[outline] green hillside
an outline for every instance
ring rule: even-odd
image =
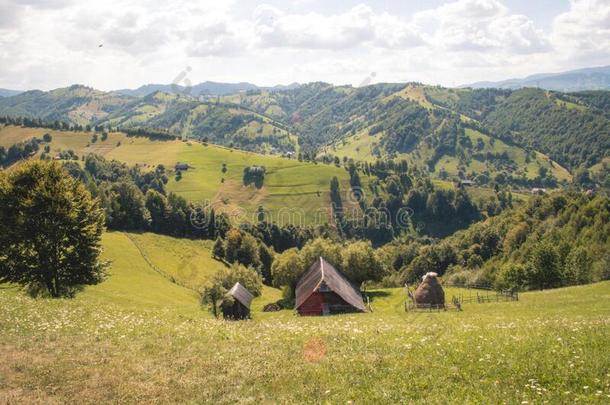
[[[206,139],[216,144],[233,145],[245,149],[263,152],[293,151],[297,149],[295,138],[291,136],[285,127],[267,117],[231,104],[220,104],[216,102],[201,102],[188,97],[157,92],[141,98],[137,99],[101,120],[96,124],[124,128],[134,128],[141,127],[163,129],[185,138]]]
[[[150,266],[129,238],[136,238],[145,250],[154,251],[162,247],[168,254],[155,260],[155,265],[169,273],[189,256],[199,263],[209,251],[206,246],[189,245],[183,254],[184,241],[159,236],[112,233],[104,235],[104,257],[113,261],[109,278],[101,284],[87,288],[74,299],[32,299],[10,286],[0,286],[0,354],[0,399],[9,402],[66,402],[78,396],[82,402],[244,402],[331,402],[422,401],[434,403],[449,397],[458,402],[574,402],[605,403],[610,395],[607,348],[610,343],[610,282],[520,295],[519,302],[464,305],[463,312],[404,313],[404,289],[369,290],[373,313],[302,319],[287,311],[260,313],[263,304],[277,300],[279,291],[268,288],[253,303],[253,321],[233,322],[214,320],[199,304],[195,293],[168,280]],[[446,288],[447,296],[468,292]],[[211,274],[209,264],[200,266],[201,273]]]
[[[552,186],[572,179],[566,167],[574,169],[580,164],[593,165],[607,153],[610,132],[603,108],[605,98],[597,94],[570,95],[527,89],[514,91],[486,89],[449,89],[412,83],[405,85],[382,84],[359,88],[312,84],[285,92],[251,92],[228,99],[262,112],[269,108],[275,108],[277,118],[294,127],[302,147],[316,150],[319,156],[330,154],[362,161],[373,161],[378,158],[406,158],[413,164],[428,168],[438,176],[474,178],[481,175],[482,182],[496,179],[518,185]],[[592,139],[585,143],[578,142],[577,137]],[[507,125],[523,129],[507,131]],[[506,119],[518,120],[513,124],[507,123]],[[541,118],[544,125],[538,125]],[[541,95],[545,101],[541,105]]]
[[[373,162],[378,159],[402,159],[442,180],[469,179],[481,186],[507,185],[518,188],[556,188],[569,184],[579,168],[597,169],[610,150],[610,120],[607,114],[608,92],[559,93],[530,88],[515,90],[483,89],[453,89],[416,83],[398,84],[379,84],[362,87],[336,86],[324,83],[311,83],[287,90],[255,90],[209,98],[198,99],[188,96],[156,92],[143,97],[128,97],[77,86],[45,92],[33,91],[0,100],[0,116],[25,117],[64,121],[82,127],[89,125],[109,129],[161,131],[178,137],[195,139],[264,154],[278,155],[293,152],[305,160],[347,158],[363,162]],[[580,187],[603,186],[607,179],[602,175],[580,183]]]
[[[560,93],[528,88],[516,90],[480,89],[452,89],[415,83],[401,84],[379,84],[362,87],[336,86],[324,83],[311,83],[287,90],[256,90],[204,99],[158,92],[137,98],[102,92],[79,86],[45,92],[33,91],[0,100],[0,116],[25,117],[64,121],[80,125],[101,125],[113,127],[161,129],[178,136],[207,139],[213,143],[266,153],[301,151],[312,157],[331,145],[339,153],[362,160],[399,157],[409,153],[415,162],[439,172],[438,162],[444,155],[459,159],[463,171],[494,177],[500,173],[516,184],[526,179],[532,182],[541,170],[546,174],[536,184],[559,182],[569,177],[561,167],[556,170],[544,162],[523,167],[522,158],[515,156],[527,152],[534,159],[536,152],[548,156],[558,165],[574,171],[582,165],[590,167],[602,161],[610,149],[610,121],[607,114],[608,92]],[[491,156],[469,143],[465,129],[475,130],[494,140],[501,140],[513,151],[506,156]],[[510,179],[513,169],[510,165],[518,166],[523,172]],[[483,164],[469,161],[474,156]]]
[[[610,120],[594,110],[590,110],[584,105],[565,100],[562,95],[535,89],[525,89],[515,92],[499,103],[495,107],[484,119],[484,123],[492,131],[502,137],[526,144],[532,147],[545,152],[559,162],[570,167],[575,168],[582,164],[590,166],[600,161],[610,151]]]
[[[24,128],[12,126],[0,127],[0,145],[5,147],[34,138],[41,138],[47,132],[53,137],[49,145],[52,157],[63,151],[72,150],[79,158],[92,153],[132,165],[138,165],[148,172],[161,163],[171,170],[179,162],[190,164],[189,170],[183,172],[180,181],[171,175],[167,189],[199,205],[209,202],[219,211],[251,221],[261,204],[274,220],[283,223],[306,224],[328,217],[329,197],[329,184],[332,177],[337,176],[344,190],[348,190],[349,176],[345,169],[331,165],[310,163],[268,155],[264,155],[195,142],[157,140],[141,137],[129,137],[122,133],[110,133],[107,140],[91,143],[92,133],[68,131],[59,131],[42,128]],[[243,170],[250,166],[265,166],[266,174],[262,188],[243,185]],[[366,185],[368,178],[364,175],[362,181]],[[224,163],[227,172],[221,171]],[[41,154],[41,149],[35,157]]]
[[[542,170],[549,174],[549,178],[553,178],[560,182],[571,182],[572,176],[569,171],[540,152],[533,152],[517,146],[507,144],[503,141],[492,137],[472,128],[465,128],[464,133],[467,138],[466,146],[456,153],[449,153],[441,155],[435,163],[432,172],[434,177],[443,179],[466,178],[477,180],[484,184],[501,175],[505,177],[514,176],[517,181],[533,181],[538,178]],[[425,143],[420,144],[408,153],[386,153],[380,143],[383,134],[374,137],[367,129],[323,149],[322,154],[330,154],[362,161],[372,162],[379,158],[390,157],[405,159],[415,166],[426,167],[433,155],[433,149]]]
[[[52,122],[56,120],[73,124],[84,125],[91,124],[105,118],[114,111],[128,103],[133,98],[112,93],[107,93],[83,86],[75,85],[66,88],[62,88],[46,92],[36,90],[24,92],[12,97],[0,98],[0,115],[34,118],[40,118]]]

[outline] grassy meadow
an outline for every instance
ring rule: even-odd
[[[238,218],[253,219],[259,206],[263,206],[272,220],[283,223],[306,224],[327,220],[330,201],[329,194],[329,183],[333,176],[338,176],[344,191],[349,189],[349,176],[345,169],[330,165],[301,162],[297,160],[265,155],[196,142],[162,141],[139,137],[128,137],[122,133],[110,133],[107,140],[91,143],[92,133],[50,130],[42,128],[24,128],[12,126],[0,127],[0,146],[8,147],[16,143],[36,137],[40,138],[46,133],[52,134],[51,157],[63,150],[72,150],[79,156],[94,153],[132,165],[138,165],[147,170],[161,163],[171,170],[177,162],[186,162],[192,167],[178,180],[172,175],[167,186],[168,190],[184,197],[190,201],[201,204],[209,202],[219,211]],[[242,181],[244,168],[253,165],[264,165],[267,171],[263,187],[258,189],[253,186],[244,186]],[[347,208],[358,206],[346,196],[344,200]],[[226,164],[226,172],[222,171],[222,164]],[[366,185],[368,180],[363,176],[362,181]]]
[[[419,402],[424,403],[608,403],[610,399],[610,282],[584,286],[522,294],[518,302],[464,305],[464,312],[404,313],[404,290],[400,289],[368,291],[374,312],[318,318],[299,318],[288,310],[272,313],[261,313],[263,304],[279,299],[280,291],[266,287],[253,304],[253,320],[238,322],[218,321],[198,305],[197,293],[176,283],[198,285],[224,264],[211,259],[207,242],[181,240],[155,235],[112,232],[104,235],[104,258],[113,262],[108,279],[101,284],[84,289],[75,299],[32,299],[12,286],[0,285],[0,403],[106,402],[325,403]],[[448,297],[460,291],[446,290]]]

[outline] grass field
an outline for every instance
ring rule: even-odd
[[[424,403],[608,403],[610,399],[610,281],[587,286],[521,294],[519,302],[464,305],[464,312],[405,313],[402,289],[371,290],[373,313],[302,319],[287,310],[274,313],[260,313],[263,304],[277,300],[280,291],[266,287],[262,296],[254,301],[252,321],[228,322],[213,319],[208,311],[199,308],[196,292],[171,282],[152,268],[132,241],[132,237],[163,272],[172,273],[187,256],[199,263],[200,281],[209,276],[221,264],[205,257],[210,253],[206,242],[185,241],[148,234],[109,233],[104,236],[105,258],[112,260],[111,276],[99,285],[87,288],[72,300],[31,299],[10,286],[0,286],[0,403],[112,402],[325,403],[419,402]],[[178,280],[186,280],[183,272],[174,272]]]
[[[44,134],[48,133],[52,136],[52,140],[50,144],[51,151],[50,155],[53,156],[61,151],[72,150],[79,156],[95,153],[103,156],[116,149],[118,142],[124,143],[128,138],[123,133],[110,133],[107,139],[103,142],[98,135],[98,140],[94,143],[91,142],[93,133],[69,131],[59,131],[43,128],[26,128],[11,126],[0,126],[0,146],[7,148],[16,143],[26,141],[33,138],[42,138]],[[42,146],[37,155],[38,156],[43,152]]]
[[[111,133],[106,141],[91,142],[92,133],[55,131],[41,128],[24,128],[9,126],[0,128],[0,146],[7,146],[36,137],[41,138],[47,132],[52,135],[51,156],[63,150],[73,150],[79,157],[91,153],[103,155],[107,159],[114,159],[132,165],[140,165],[145,171],[161,163],[171,170],[177,162],[187,162],[192,168],[183,173],[182,179],[178,182],[172,175],[168,184],[168,190],[184,197],[188,200],[200,204],[211,202],[218,212],[224,212],[234,217],[252,220],[256,215],[257,209],[261,204],[268,213],[268,219],[279,223],[308,224],[328,221],[330,180],[336,175],[341,182],[346,208],[354,208],[358,205],[350,202],[347,193],[349,189],[349,176],[346,170],[332,165],[306,163],[269,155],[265,155],[196,142],[168,141],[158,141],[140,137],[128,137],[121,133]],[[244,168],[253,165],[264,165],[267,171],[263,187],[258,189],[253,186],[244,186],[242,181]],[[366,176],[362,176],[363,185],[369,184]],[[221,172],[223,163],[227,169],[226,173]]]
[[[349,176],[345,169],[330,165],[306,163],[287,159],[228,149],[211,145],[206,146],[194,142],[190,145],[185,144],[176,155],[176,160],[189,163],[193,168],[184,173],[180,181],[170,180],[169,190],[181,195],[192,201],[201,202],[210,201],[217,210],[226,212],[232,215],[247,215],[251,220],[261,204],[273,219],[285,216],[295,216],[291,223],[310,223],[315,221],[317,211],[328,209],[330,202],[329,195],[330,181],[333,176],[337,176],[341,181],[343,190],[348,190]],[[244,168],[251,165],[265,166],[266,172],[263,188],[258,189],[253,186],[245,187],[242,182]],[[226,164],[227,172],[222,172],[222,164]],[[291,214],[296,209],[300,214]]]

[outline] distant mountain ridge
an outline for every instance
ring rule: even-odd
[[[549,90],[568,92],[596,90],[610,90],[610,66],[603,66],[601,67],[586,68],[557,73],[551,73],[535,74],[519,79],[510,79],[502,81],[482,81],[460,86],[462,88],[488,88],[511,89],[517,89],[525,87],[537,87]]]
[[[132,96],[142,97],[160,91],[165,93],[189,95],[195,97],[205,95],[216,96],[236,93],[254,90],[287,90],[296,88],[300,86],[297,82],[286,85],[278,85],[270,87],[258,86],[254,84],[246,82],[230,83],[207,81],[191,86],[186,86],[175,84],[149,84],[141,86],[135,89],[124,89],[116,90],[115,93]]]
[[[0,88],[0,97],[9,97],[17,95],[21,93],[22,93],[22,91]]]

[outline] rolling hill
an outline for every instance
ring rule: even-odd
[[[123,133],[111,132],[106,140],[92,141],[92,133],[73,131],[61,131],[42,128],[24,128],[12,126],[0,127],[0,147],[5,147],[34,138],[41,138],[47,132],[53,137],[48,147],[53,158],[63,151],[72,150],[79,158],[92,153],[123,162],[131,166],[137,165],[149,171],[161,163],[172,171],[177,162],[187,163],[191,168],[183,172],[180,181],[171,175],[167,187],[169,191],[174,192],[192,202],[202,204],[210,201],[219,212],[225,212],[232,216],[245,216],[251,220],[260,204],[265,207],[271,217],[279,222],[299,224],[312,223],[330,205],[329,184],[332,177],[337,176],[345,190],[349,189],[349,175],[345,169],[330,165],[317,164],[232,149],[214,145],[176,140],[153,140],[143,137],[129,137]],[[243,185],[243,172],[245,168],[253,165],[265,166],[266,170],[264,185],[260,188]],[[292,211],[299,207],[302,216]],[[38,158],[43,151],[41,150],[32,158]],[[363,175],[363,184],[367,183],[367,177]],[[224,163],[227,172],[221,171]]]
[[[18,116],[32,118],[40,118],[50,122],[59,121],[82,125],[92,124],[104,118],[109,114],[131,100],[131,98],[114,94],[102,92],[91,88],[79,85],[74,85],[67,88],[63,88],[45,92],[38,90],[27,91],[14,96],[0,99],[0,115],[9,116]]]
[[[159,92],[155,92],[142,98],[138,98],[97,122],[98,125],[108,125],[114,128],[135,128],[142,127],[158,129],[162,129],[185,138],[191,137],[201,139],[205,139],[217,144],[226,145],[233,145],[243,149],[261,152],[275,152],[294,151],[298,148],[296,140],[285,126],[263,115],[229,104],[221,104],[214,102],[200,102],[188,97]]]
[[[31,91],[12,97],[0,99],[0,115],[38,118],[48,122],[60,121],[83,127],[87,125],[94,126],[104,125],[114,128],[148,128],[165,130],[179,137],[193,137],[210,140],[215,143],[235,146],[261,152],[277,151],[275,152],[294,151],[298,148],[295,137],[289,133],[286,127],[269,118],[233,105],[220,105],[215,102],[200,102],[185,96],[156,92],[141,98],[102,92],[83,86],[76,85],[68,88],[54,90],[49,92]]]
[[[441,178],[479,178],[483,184],[492,179],[523,185],[533,182],[545,184],[544,176],[550,179],[547,183],[570,181],[571,175],[566,169],[524,140],[511,135],[502,137],[489,130],[485,120],[489,112],[479,110],[486,97],[478,91],[447,89],[416,84],[402,85],[378,85],[360,89],[348,87],[335,87],[321,83],[303,86],[292,92],[278,93],[260,92],[237,96],[224,96],[226,100],[269,114],[294,127],[302,147],[317,150],[320,158],[327,154],[371,162],[377,159],[397,158],[406,159],[412,164],[429,170]],[[498,103],[502,93],[491,98],[494,103]]]
[[[483,183],[493,180],[518,185],[554,186],[565,181],[580,167],[593,167],[607,157],[610,145],[609,91],[562,93],[529,88],[516,90],[488,89],[451,89],[414,83],[404,84],[380,84],[363,87],[337,86],[318,82],[284,90],[255,89],[205,100],[157,91],[140,98],[100,92],[80,86],[46,92],[33,91],[0,100],[0,115],[31,117],[126,129],[145,128],[163,130],[180,137],[192,137],[218,144],[268,154],[299,152],[309,157],[328,154],[362,161],[402,158],[440,178],[480,178]]]
[[[116,92],[125,95],[142,97],[159,91],[172,94],[179,94],[190,95],[195,97],[205,95],[222,95],[232,93],[237,93],[242,91],[258,89],[256,85],[244,82],[238,83],[224,83],[208,81],[187,87],[177,84],[150,84],[144,85],[136,89],[126,89],[116,90]]]

